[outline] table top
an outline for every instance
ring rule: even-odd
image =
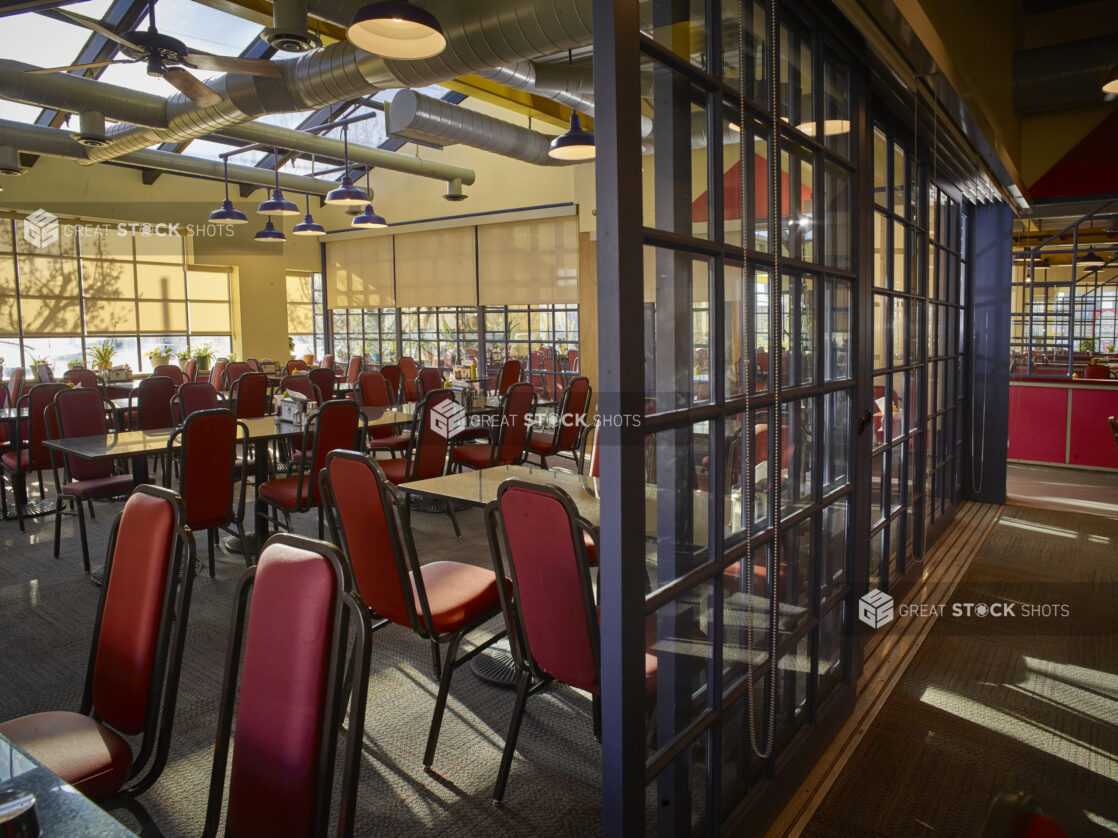
[[[131,832],[109,815],[101,808],[17,747],[0,734],[0,792],[12,791],[29,792],[36,797],[36,812],[43,838],[58,836],[81,836],[85,838],[114,838],[118,836],[134,836]]]

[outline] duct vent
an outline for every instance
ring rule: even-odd
[[[11,146],[0,146],[0,175],[9,176],[16,176],[22,174],[22,170],[17,149]]]
[[[77,142],[88,147],[102,147],[108,144],[106,134],[105,117],[98,111],[85,111],[79,115],[79,131],[71,133],[71,137]]]
[[[273,7],[273,27],[263,31],[260,36],[272,47],[279,51],[298,53],[305,52],[321,47],[322,43],[319,37],[309,33],[307,25],[307,10],[305,0],[275,0]]]

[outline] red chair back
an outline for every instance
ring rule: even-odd
[[[252,368],[247,362],[230,362],[225,369],[225,377],[226,389],[231,389],[234,384],[239,380],[241,376],[253,372]]]
[[[194,382],[197,377],[197,362],[195,358],[190,358],[185,362],[182,370],[184,377],[187,382]]]
[[[336,381],[336,377],[331,368],[319,367],[309,372],[308,377],[318,389],[321,396],[320,401],[328,401],[334,398],[334,389]]]
[[[529,423],[535,402],[535,395],[531,386],[525,382],[513,385],[503,397],[498,438],[493,465],[508,465],[520,462],[524,458],[528,437],[531,429]]]
[[[321,368],[333,370],[335,366],[335,356],[332,354],[324,354],[321,365]]]
[[[136,428],[140,430],[152,430],[172,427],[175,423],[172,413],[171,401],[176,394],[176,388],[171,379],[160,376],[150,376],[140,382],[136,390],[137,410],[138,410]]]
[[[226,389],[225,382],[225,373],[228,363],[226,359],[217,359],[214,363],[210,371],[209,382],[215,389],[220,391]]]
[[[179,490],[184,500],[186,525],[195,531],[226,525],[232,520],[234,512],[235,461],[237,454],[237,440],[238,422],[228,409],[200,410],[190,414],[182,427],[173,434],[168,442],[168,453],[178,457],[180,468]],[[248,439],[246,430],[242,439]],[[180,443],[176,450],[175,441]]]
[[[402,356],[399,360],[399,365],[401,376],[401,382],[403,386],[403,400],[409,402],[417,402],[419,398],[418,387],[419,370],[414,359],[408,356]]]
[[[392,404],[400,401],[402,372],[399,365],[389,364],[387,365],[382,365],[380,371],[388,386]]]
[[[18,403],[23,393],[23,387],[25,376],[24,371],[22,367],[17,367],[12,370],[8,383],[8,403],[14,406]]]
[[[304,395],[308,400],[322,402],[321,393],[315,385],[307,375],[289,375],[284,378],[281,383],[281,389]]]
[[[577,527],[577,513],[570,498],[559,489],[510,479],[500,486],[492,508],[499,522],[505,549],[493,551],[498,574],[511,580],[515,608],[509,610],[504,586],[499,586],[506,605],[506,614],[514,614],[524,643],[513,645],[531,669],[596,694],[599,686],[599,629],[583,536]],[[490,538],[495,537],[491,519]]]
[[[381,372],[366,372],[361,374],[357,380],[357,386],[354,392],[360,405],[367,407],[390,407],[393,403],[388,384]]]
[[[519,361],[515,360],[507,360],[503,366],[497,384],[497,394],[502,396],[508,391],[511,386],[519,381],[521,376],[521,365]]]
[[[249,367],[252,372],[260,372],[260,366],[258,360],[254,358],[246,358],[245,362]]]
[[[168,377],[174,384],[177,388],[187,381],[183,369],[176,365],[170,364],[156,366],[152,374],[156,376]]]
[[[332,531],[348,560],[359,592],[365,604],[379,615],[398,625],[415,628],[418,624],[414,600],[393,511],[388,500],[387,480],[376,461],[353,451],[338,450],[329,454],[322,474]]]
[[[435,431],[433,423],[433,411],[441,403],[455,401],[452,392],[448,389],[433,390],[425,396],[423,402],[417,409],[413,422],[413,429],[408,476],[409,481],[439,476],[444,473],[446,456],[449,443],[445,432]]]
[[[426,367],[419,371],[419,396],[422,397],[428,393],[443,387],[442,376],[438,368],[432,367]]]
[[[592,389],[587,377],[577,377],[572,380],[563,395],[559,413],[559,424],[557,440],[557,451],[573,450],[579,439],[589,405]]]
[[[327,455],[332,451],[340,449],[358,449],[360,444],[358,433],[361,414],[355,400],[339,399],[323,403],[317,412],[311,417],[305,432],[303,450],[313,450],[313,455],[310,459],[311,468],[307,468],[308,460],[302,461],[303,469],[300,474],[299,497],[303,497],[302,491],[303,481],[310,480],[309,501],[311,506],[318,506],[321,500],[318,474],[324,466]]]
[[[98,390],[83,387],[79,389],[66,388],[57,392],[54,398],[54,408],[57,412],[57,430],[59,438],[72,438],[107,434],[110,430],[102,397]],[[71,479],[78,481],[108,477],[113,473],[114,465],[111,460],[95,461],[68,455],[65,459],[67,471]]]
[[[365,618],[352,595],[347,594],[343,565],[335,549],[327,543],[289,535],[276,535],[263,547],[257,567],[247,570],[238,587],[233,627],[226,667],[204,836],[216,836],[220,822],[227,761],[233,744],[224,835],[326,836],[330,809],[339,716],[346,708],[339,700],[346,664],[346,624],[355,637],[348,667],[353,672],[337,834],[346,838],[352,834],[369,668],[369,647]],[[236,720],[232,744],[229,736],[234,715]]]
[[[297,359],[293,359],[286,363],[285,371],[289,375],[296,371],[308,371],[308,364],[303,360]]]
[[[352,384],[357,382],[358,378],[362,372],[364,364],[364,359],[360,356],[353,356],[348,360],[345,381]]]
[[[63,375],[63,383],[73,383],[77,387],[100,390],[100,382],[93,371],[85,368],[73,368],[67,370]]]
[[[268,379],[263,373],[247,372],[237,378],[231,389],[230,394],[232,399],[234,414],[238,419],[254,418],[266,415],[268,387]]]
[[[176,397],[179,409],[176,423],[184,421],[188,416],[198,411],[215,409],[219,407],[219,400],[216,390],[207,382],[186,382],[180,387]]]
[[[29,454],[29,470],[45,470],[51,467],[50,451],[43,444],[49,437],[47,430],[46,410],[53,402],[58,393],[71,388],[61,383],[40,383],[35,385],[22,397],[21,402],[27,405],[29,417],[27,425],[28,439],[26,440]]]
[[[1109,367],[1099,364],[1097,365],[1087,365],[1084,369],[1084,379],[1105,379],[1109,378]]]

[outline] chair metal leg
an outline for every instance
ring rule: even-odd
[[[40,469],[37,473],[38,480],[40,492],[40,499],[46,499],[45,488],[43,478],[43,474]]]
[[[215,578],[215,552],[216,530],[213,528],[207,530],[207,540],[209,567],[209,574],[211,578]]]
[[[435,677],[437,678],[441,677],[442,668],[441,659],[441,652],[440,645],[437,640],[431,640],[431,645],[432,659]]]
[[[546,458],[545,456],[541,454],[540,456],[541,466],[542,468],[546,469],[548,468]]]
[[[90,567],[84,509],[80,499],[76,499],[74,503],[77,509],[79,524],[80,541],[81,545],[84,571],[88,573],[90,571]]]
[[[456,537],[461,537],[461,531],[457,520],[455,511],[453,506],[453,502],[447,501],[446,505],[448,514],[450,518],[455,531]]]
[[[13,491],[15,498],[18,525],[21,532],[25,532],[25,527],[23,513],[23,507],[27,500],[27,486],[26,473],[22,471],[16,472],[16,484]]]
[[[92,498],[87,501],[88,510],[90,515],[91,520],[95,520],[95,509],[94,504]]]
[[[256,557],[252,553],[242,522],[237,521],[236,526],[239,539],[241,543],[246,567],[251,567],[255,562]]]
[[[59,498],[56,507],[54,527],[54,541],[53,554],[56,559],[60,559],[60,542],[63,505],[62,498]]]
[[[424,768],[430,768],[433,763],[451,680],[454,671],[458,648],[465,634],[464,630],[455,634],[449,642],[445,660],[440,678],[440,685],[424,757]]]
[[[494,791],[494,803],[499,805],[502,801],[515,749],[529,691],[530,679],[530,672],[526,669],[518,673],[516,700]]]
[[[323,509],[320,505],[317,510],[318,526],[318,539],[323,540],[325,536],[324,529],[324,513]]]
[[[596,740],[601,741],[601,701],[600,694],[594,694],[592,697],[592,708],[593,730]]]

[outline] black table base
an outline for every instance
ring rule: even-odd
[[[53,514],[57,511],[57,500],[53,497],[28,502],[23,505],[23,518],[33,518]],[[17,520],[19,516],[14,505],[10,505],[7,509],[3,519],[7,521]]]
[[[510,653],[499,649],[491,649],[475,656],[471,662],[471,668],[475,675],[482,680],[493,685],[511,688],[515,687],[516,679],[516,667],[514,658]]]

